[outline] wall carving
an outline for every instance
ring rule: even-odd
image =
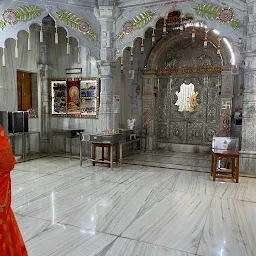
[[[153,17],[156,13],[151,11],[147,11],[145,12],[139,13],[136,17],[131,20],[128,20],[123,23],[122,28],[122,32],[117,35],[117,41],[122,41],[125,35],[128,34],[132,33],[135,29],[137,29],[141,28],[146,25],[151,21]]]
[[[220,60],[216,53],[216,49],[213,45],[209,45],[207,51],[203,51],[202,47],[203,43],[203,39],[199,38],[195,39],[194,44],[189,36],[186,38],[181,38],[174,43],[170,44],[162,51],[160,53],[157,59],[157,63],[156,64],[157,70],[164,70],[177,69],[175,70],[189,69],[191,70],[186,71],[192,73],[193,69],[198,69],[194,71],[196,72],[202,68],[208,68],[213,71],[214,71],[213,67],[217,67],[220,66]]]
[[[0,20],[0,29],[2,29],[3,30],[7,24],[14,25],[21,21],[27,21],[32,19],[40,15],[41,11],[41,10],[39,7],[35,6],[20,6],[14,9],[5,9],[2,15],[2,20]]]
[[[88,35],[89,39],[93,41],[96,40],[96,34],[92,31],[91,30],[91,26],[89,22],[88,21],[81,18],[75,14],[71,12],[63,10],[58,10],[60,11],[56,11],[56,13],[58,16],[60,20],[61,20],[67,25],[79,31],[80,33]]]
[[[216,19],[222,24],[230,24],[234,29],[238,29],[242,26],[243,22],[244,21],[238,20],[240,19],[235,18],[235,14],[234,9],[226,7],[224,8],[220,6],[211,4],[199,4],[194,8],[197,13],[201,16],[207,19]]]

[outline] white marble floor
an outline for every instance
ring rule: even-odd
[[[172,156],[173,163],[171,167],[169,157],[157,155],[155,159],[146,154],[127,157],[125,161],[129,162],[136,161],[138,165],[124,164],[122,168],[116,167],[113,171],[101,165],[93,167],[89,161],[84,163],[81,168],[78,160],[57,157],[53,158],[48,157],[17,164],[12,174],[13,190],[13,209],[16,215],[30,256],[87,256],[91,255],[104,256],[190,256],[194,255],[213,256],[251,256],[256,255],[256,179],[252,178],[241,177],[239,184],[228,181],[211,181],[210,174],[202,171],[209,171],[208,158],[203,156],[196,158],[192,156]],[[201,172],[188,171],[200,166]],[[186,166],[185,170],[179,170],[174,166]],[[206,165],[198,165],[199,161]],[[149,167],[149,163],[156,167]],[[162,167],[159,163],[167,165]]]

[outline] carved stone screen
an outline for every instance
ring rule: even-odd
[[[218,73],[214,74],[202,73],[204,74],[190,74],[188,78],[184,75],[158,76],[158,92],[156,96],[156,101],[154,117],[155,117],[155,136],[156,142],[163,142],[187,144],[207,145],[211,144],[213,135],[218,135],[219,131],[220,105],[220,99],[218,87],[220,76]],[[198,94],[196,98],[198,104],[194,107],[193,111],[179,111],[179,106],[175,105],[178,99],[176,92],[180,92],[180,88],[183,83],[188,84],[192,83],[194,85],[194,89]]]

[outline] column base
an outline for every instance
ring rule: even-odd
[[[240,151],[240,173],[242,173],[256,175],[256,151]]]

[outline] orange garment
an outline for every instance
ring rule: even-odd
[[[10,173],[15,165],[15,161],[8,138],[5,134],[3,129],[0,124],[0,256],[28,256],[25,245],[13,212],[11,208],[11,182]]]

